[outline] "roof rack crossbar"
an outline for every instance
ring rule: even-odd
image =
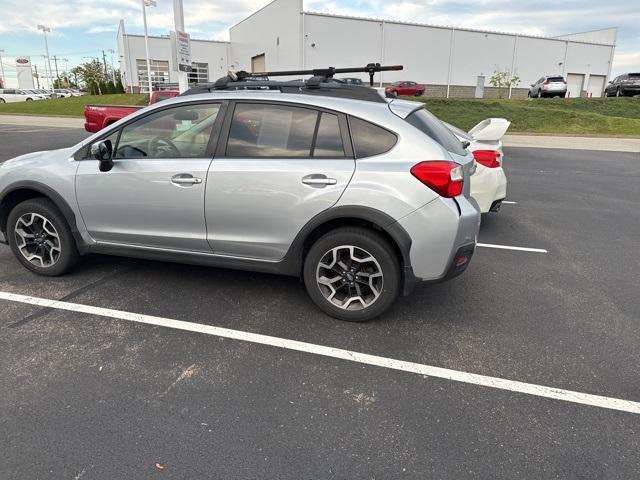
[[[397,65],[383,66],[378,63],[370,63],[363,67],[359,67],[337,68],[333,67],[305,70],[276,71],[270,72],[249,72],[243,71],[233,72],[229,72],[228,81],[225,76],[218,81],[226,85],[229,81],[242,81],[248,78],[263,77],[288,76],[312,75],[312,79],[308,80],[310,87],[315,86],[319,83],[332,78],[335,74],[352,73],[369,73],[370,86],[373,86],[373,77],[376,72],[389,71],[398,71],[403,69],[403,65]],[[222,82],[224,78],[226,81]]]

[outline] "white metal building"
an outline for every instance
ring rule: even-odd
[[[362,66],[370,62],[404,65],[404,71],[384,73],[376,79],[385,84],[400,80],[413,80],[427,85],[426,95],[460,97],[495,96],[496,92],[489,85],[489,80],[495,70],[512,72],[521,78],[521,83],[512,92],[514,96],[525,96],[529,85],[544,75],[563,74],[568,81],[570,96],[600,96],[610,74],[617,32],[616,27],[552,38],[373,19],[340,16],[304,11],[302,0],[275,0],[230,28],[230,42],[192,40],[192,59],[198,74],[191,77],[193,81],[214,80],[231,68],[258,71],[301,69],[324,67]],[[118,47],[127,85],[143,85],[146,78],[143,37],[125,34],[122,22],[118,34]],[[153,81],[173,83],[177,81],[170,56],[169,37],[150,37]]]

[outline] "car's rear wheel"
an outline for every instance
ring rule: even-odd
[[[51,276],[57,276],[68,272],[78,262],[79,254],[70,227],[62,214],[52,202],[44,198],[35,198],[20,203],[10,212],[7,222],[7,239],[12,250],[17,259],[29,270],[40,275]]]
[[[6,103],[5,102],[5,100],[1,98],[0,99],[0,104]]]
[[[357,322],[370,320],[386,311],[393,303],[397,297],[400,289],[400,266],[394,250],[387,240],[373,230],[346,227],[334,230],[324,235],[313,244],[305,259],[303,278],[308,293],[317,306],[326,313],[338,319]]]
[[[31,98],[27,98],[26,101],[29,102],[33,100]]]
[[[621,93],[619,86],[616,90],[616,97],[618,97],[622,96]]]

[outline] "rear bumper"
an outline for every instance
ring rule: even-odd
[[[621,86],[620,91],[625,95],[636,95],[640,94],[640,85],[629,85],[627,86]]]
[[[489,212],[496,201],[506,198],[507,183],[507,179],[505,174],[503,168],[488,168],[478,164],[476,171],[471,177],[471,195],[478,205],[482,214]]]
[[[468,261],[457,270],[451,268],[459,253],[474,248],[480,224],[480,213],[475,205],[464,196],[454,199],[438,198],[414,212],[399,220],[399,224],[404,228],[412,240],[410,254],[413,282],[445,280],[463,272]]]

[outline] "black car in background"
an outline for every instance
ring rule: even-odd
[[[624,74],[617,77],[608,84],[605,89],[605,96],[632,96],[640,94],[640,73],[627,73],[629,74]]]

